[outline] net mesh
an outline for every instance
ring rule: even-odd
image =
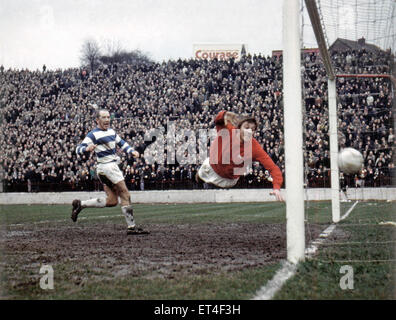
[[[366,41],[386,50],[389,48],[394,52],[395,48],[395,27],[396,23],[395,16],[395,0],[316,0],[319,14],[322,21],[322,26],[328,47],[338,38],[356,41],[364,36]],[[304,37],[304,44],[308,44],[308,46],[315,46],[315,40],[311,37]],[[310,32],[310,23],[309,18],[305,18],[303,27],[306,32]]]
[[[340,174],[340,183],[341,221],[331,236],[323,243],[321,252],[311,259],[327,263],[385,263],[385,270],[395,270],[395,226],[396,222],[394,202],[388,201],[385,196],[383,201],[361,200],[368,199],[371,187],[389,187],[393,185],[394,167],[394,120],[393,116],[394,90],[391,77],[394,66],[395,32],[394,33],[396,1],[345,1],[317,0],[316,2],[323,32],[333,69],[338,76],[336,82],[339,147],[352,147],[360,151],[364,157],[364,168],[359,173],[351,175]],[[302,83],[303,96],[305,183],[307,188],[330,188],[330,172],[327,76],[314,35],[304,1],[302,1],[301,11]],[[325,204],[309,200],[307,191],[306,216],[308,240],[312,243],[311,230],[319,224],[325,228],[324,212],[331,214],[331,203]]]

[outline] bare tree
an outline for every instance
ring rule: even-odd
[[[150,59],[148,55],[144,53],[139,50],[128,51],[124,50],[116,50],[110,55],[104,55],[100,57],[100,61],[105,64],[122,63],[128,64],[131,65],[146,65],[146,66],[154,64],[154,61]]]
[[[125,51],[122,46],[120,40],[114,39],[108,39],[110,38],[106,39],[102,42],[102,48],[104,48],[104,56],[110,57],[116,55],[120,54],[121,52]]]
[[[81,60],[82,64],[90,67],[91,72],[93,72],[98,65],[100,60],[101,52],[100,48],[96,40],[92,39],[87,39],[83,44],[81,51]]]

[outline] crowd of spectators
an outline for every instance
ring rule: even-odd
[[[93,155],[78,156],[75,152],[76,146],[95,125],[94,113],[97,107],[108,109],[111,114],[112,126],[119,135],[142,154],[139,159],[130,159],[120,152],[121,165],[129,190],[166,189],[187,189],[198,188],[194,181],[195,173],[200,164],[197,160],[192,163],[168,163],[166,149],[164,163],[147,163],[143,155],[145,150],[154,141],[145,141],[145,135],[150,129],[167,128],[173,123],[176,131],[173,141],[178,148],[184,141],[183,128],[197,133],[214,127],[213,119],[220,110],[253,114],[259,121],[256,138],[284,173],[285,168],[283,144],[282,57],[266,57],[259,55],[246,55],[238,61],[177,60],[160,63],[148,63],[137,66],[124,64],[102,65],[92,72],[81,69],[27,71],[0,68],[0,80],[1,140],[3,148],[0,158],[2,180],[5,191],[42,191],[103,190],[95,175],[95,159]],[[392,88],[389,78],[345,78],[337,80],[340,146],[351,146],[361,151],[365,158],[364,170],[356,176],[348,177],[350,184],[360,181],[359,186],[390,186],[394,167],[393,157],[394,139],[392,116]],[[306,182],[309,187],[326,187],[330,186],[327,90],[327,79],[324,67],[317,53],[311,52],[302,56],[305,138]],[[390,73],[393,59],[388,53],[378,56],[363,50],[347,52],[333,52],[332,57],[338,71],[356,69],[361,73]],[[255,163],[238,183],[238,188],[271,188],[271,177],[265,169]]]

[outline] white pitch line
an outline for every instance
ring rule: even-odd
[[[294,264],[285,260],[282,262],[283,266],[282,267],[268,283],[257,292],[253,300],[270,300],[289,278],[291,278],[295,273],[297,268],[297,264]]]
[[[333,223],[322,232],[317,239],[311,242],[311,246],[305,249],[305,256],[308,258],[312,257],[317,251],[319,247],[328,237],[335,229],[336,228],[336,224]]]
[[[295,275],[297,269],[297,265],[284,260],[283,265],[281,269],[277,271],[273,278],[264,286],[257,292],[253,300],[271,300],[275,295],[281,288],[288,279]],[[310,247],[306,248],[305,253],[305,257],[310,258],[318,251],[319,245],[323,243],[331,234],[336,228],[336,223],[333,223],[323,231],[316,240],[312,241]],[[356,201],[353,206],[349,209],[341,219],[342,220],[346,219],[355,207],[359,201]]]
[[[341,220],[342,220],[346,219],[358,203],[358,201],[356,201],[353,205],[341,218]]]
[[[47,220],[35,222],[28,223],[10,224],[9,227],[16,227],[30,225],[44,224],[51,223],[59,223],[64,222],[69,220],[67,219],[64,219],[60,220]],[[98,219],[101,219],[117,217],[123,217],[123,215],[119,214],[120,215],[101,216],[84,217],[80,217],[78,218],[79,222],[81,220]]]

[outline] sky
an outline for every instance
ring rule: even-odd
[[[272,50],[282,49],[282,0],[149,0],[0,0],[0,64],[7,68],[21,69],[26,68],[32,70],[41,69],[44,63],[48,69],[80,67],[81,49],[84,42],[89,39],[95,39],[103,50],[113,47],[120,47],[126,50],[140,50],[156,61],[160,62],[178,58],[187,59],[192,57],[193,44],[202,43],[220,43],[245,44],[248,52],[271,55]],[[316,47],[314,38],[311,42]]]

